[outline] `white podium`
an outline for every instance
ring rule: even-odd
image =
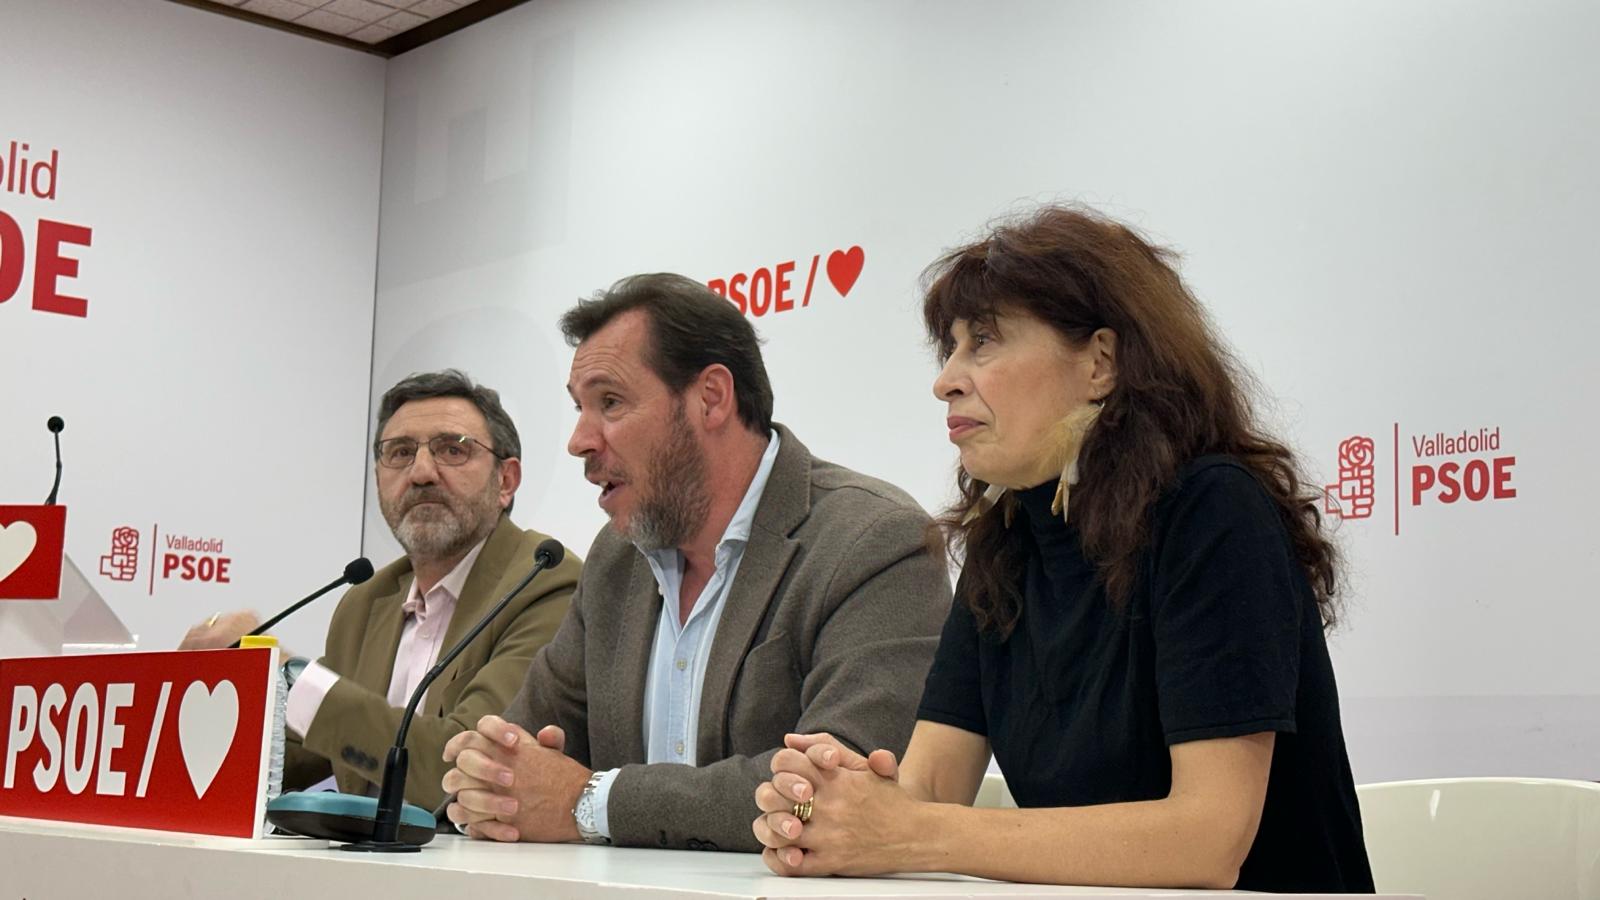
[[[0,657],[51,656],[65,654],[136,650],[136,640],[68,555],[64,560],[59,598],[55,600],[0,600]]]

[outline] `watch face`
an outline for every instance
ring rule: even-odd
[[[578,799],[573,810],[574,821],[581,839],[587,843],[596,844],[611,844],[610,840],[601,835],[597,829],[594,792],[596,787],[596,780],[592,777],[590,783],[585,786]]]

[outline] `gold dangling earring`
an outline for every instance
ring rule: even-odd
[[[966,512],[961,521],[961,525],[965,526],[982,515],[997,504],[1005,494],[1007,489],[999,484],[990,484],[976,503]],[[1006,510],[1006,524],[1008,528],[1011,520],[1011,512],[1009,506]]]
[[[1088,432],[1097,420],[1105,402],[1099,399],[1073,411],[1056,425],[1055,441],[1061,473],[1052,507],[1052,514],[1059,514],[1064,522],[1068,520],[1070,488],[1079,481],[1078,459]]]

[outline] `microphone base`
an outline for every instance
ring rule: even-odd
[[[369,840],[340,845],[338,850],[354,852],[403,853],[421,852],[420,846],[399,841],[386,841],[382,842]]]
[[[271,824],[288,833],[335,842],[341,845],[401,843],[419,847],[436,837],[437,821],[427,810],[405,803],[398,828],[393,834],[397,840],[373,841],[377,828],[377,800],[371,797],[327,792],[288,792],[268,804],[267,817]]]

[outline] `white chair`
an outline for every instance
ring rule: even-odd
[[[987,773],[984,777],[973,805],[979,808],[1017,808],[1017,804],[1012,797],[1002,775],[997,773]]]
[[[1422,893],[1432,900],[1502,900],[1506,898],[1538,898],[1542,900],[1600,900],[1600,784],[1552,779],[1492,778],[1461,778],[1377,783],[1357,787],[1367,849],[1379,893]]]

